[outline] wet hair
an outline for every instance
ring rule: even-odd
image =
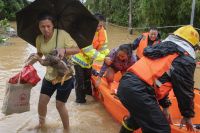
[[[130,59],[131,55],[132,57],[132,51],[131,44],[123,44],[119,46],[118,51],[122,51],[126,53]]]
[[[101,14],[99,13],[95,13],[94,15],[96,19],[100,21],[104,21],[105,22],[106,21],[105,17]]]
[[[42,12],[38,15],[37,19],[39,23],[40,21],[45,20],[49,20],[53,22],[51,23],[54,23],[54,19],[55,21],[53,14],[49,12],[45,11],[46,12]]]

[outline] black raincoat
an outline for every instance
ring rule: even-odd
[[[170,127],[165,117],[159,107],[155,95],[154,89],[150,86],[144,82],[137,76],[133,73],[127,72],[122,78],[120,82],[117,94],[120,100],[124,106],[129,110],[130,116],[125,122],[128,127],[134,129],[142,128],[143,133],[148,133],[152,132],[157,133],[170,133]],[[162,42],[158,45],[150,46],[144,49],[144,56],[154,59],[160,58],[166,56],[170,54],[177,53],[180,55],[173,60],[172,65],[174,69],[170,70],[171,76],[169,77],[166,73],[158,79],[163,83],[167,81],[171,81],[173,88],[174,93],[177,98],[178,103],[181,114],[185,117],[194,117],[194,105],[193,100],[194,96],[193,89],[194,83],[193,78],[196,65],[194,59],[190,56],[185,54],[185,50],[179,46],[172,42],[168,41],[166,42]],[[170,103],[167,96],[159,101],[159,104],[164,108],[169,107]]]
[[[179,108],[182,115],[182,116],[187,117],[194,117],[194,101],[193,103],[194,93],[193,91],[194,87],[194,80],[193,82],[194,77],[194,73],[196,65],[195,61],[191,56],[183,54],[185,53],[185,50],[180,47],[177,45],[171,42],[164,42],[159,45],[157,45],[154,47],[147,47],[144,51],[144,55],[147,57],[156,59],[176,52],[180,54],[179,55],[172,63],[173,69],[174,67],[173,72],[171,69],[171,77],[167,80],[170,80],[172,84],[173,88],[173,90],[178,101]],[[160,80],[162,81],[163,76]]]

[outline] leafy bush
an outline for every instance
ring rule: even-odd
[[[15,13],[21,9],[25,6],[29,4],[28,3],[27,0],[0,0],[0,19],[7,18],[9,20],[15,20],[16,16],[15,18]]]
[[[7,19],[2,19],[4,20],[0,20],[0,43],[4,43],[6,39],[7,38],[5,34],[6,34],[6,28],[11,26],[9,25],[11,24],[9,24]]]
[[[11,26],[9,25],[11,24],[9,24],[7,19],[2,19],[4,20],[0,20],[0,32],[1,34],[5,33],[6,28]]]

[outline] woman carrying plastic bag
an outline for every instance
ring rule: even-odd
[[[30,95],[32,87],[36,85],[40,80],[40,79],[35,69],[32,65],[26,65],[22,70],[22,71],[17,74],[9,79],[9,80],[6,84],[6,91],[3,103],[2,112],[3,113],[6,115],[12,114],[15,113],[20,113],[25,112],[30,110],[30,102],[29,104],[30,99]]]

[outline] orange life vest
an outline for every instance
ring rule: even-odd
[[[170,76],[169,71],[171,67],[171,64],[173,61],[178,55],[179,54],[173,54],[157,59],[150,59],[144,56],[128,69],[128,71],[133,73],[136,75],[145,82],[149,85],[153,87],[155,90],[155,94],[156,92],[157,99],[161,99],[165,97],[169,92],[172,88],[172,84],[169,82],[163,83],[163,84],[157,79],[160,78],[166,71]]]
[[[143,55],[144,47],[145,49],[148,45],[148,40],[149,32],[141,34],[143,35],[143,38],[141,39],[137,49],[137,53],[136,51],[137,58],[138,57],[140,58],[144,56]],[[153,45],[160,42],[161,41],[154,41]]]
[[[102,25],[102,28],[97,32],[96,32],[94,37],[93,40],[92,45],[93,43],[93,48],[97,50],[102,49],[100,48],[104,45],[102,44],[105,44],[106,40],[106,35],[104,27]]]

